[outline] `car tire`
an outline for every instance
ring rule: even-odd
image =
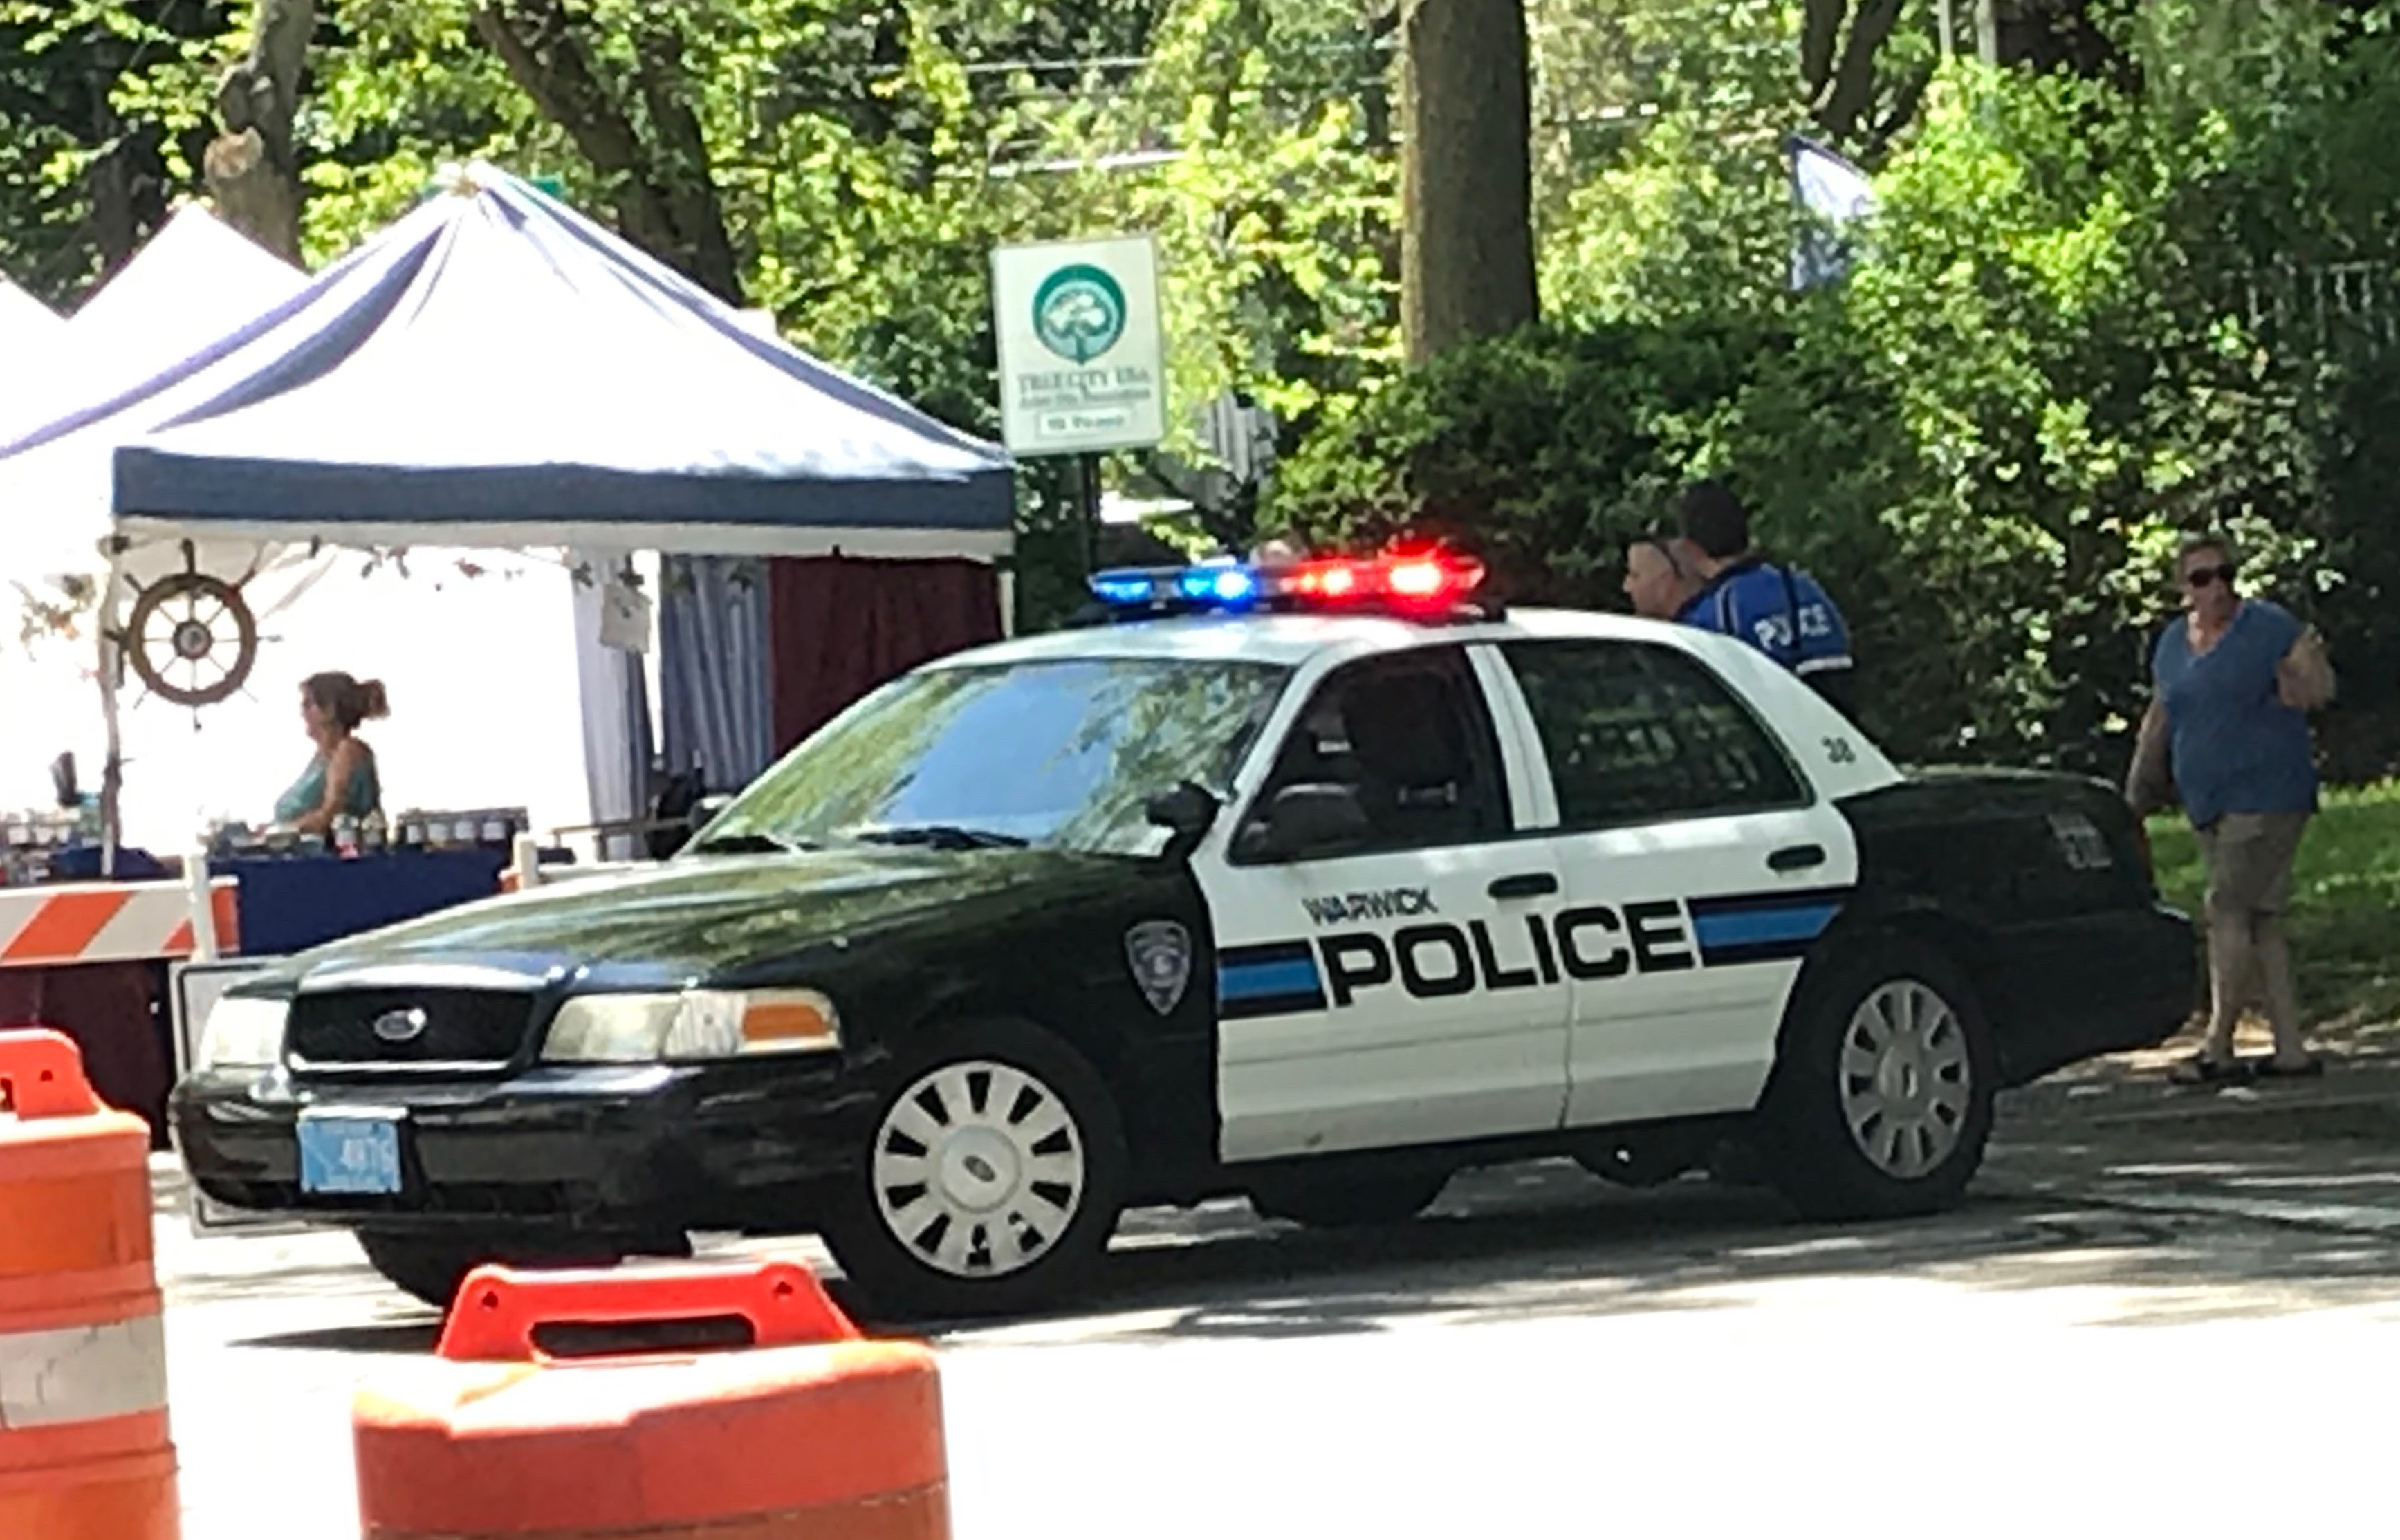
[[[1805,977],[1792,1005],[1764,1107],[1763,1173],[1805,1217],[1834,1220],[1906,1217],[1935,1212],[1958,1201],[1980,1165],[1992,1126],[1997,1069],[1986,1018],[1965,974],[1938,951],[1896,937],[1858,947]]]
[[[1248,1194],[1252,1207],[1263,1218],[1288,1220],[1312,1228],[1337,1229],[1399,1223],[1413,1219],[1435,1201],[1448,1182],[1450,1172],[1398,1170],[1339,1175],[1306,1173],[1262,1178],[1253,1182]]]
[[[992,1017],[952,1026],[895,1064],[870,1121],[869,1141],[825,1237],[845,1273],[875,1311],[920,1317],[963,1317],[1022,1313],[1068,1299],[1088,1280],[1106,1250],[1123,1207],[1129,1159],[1118,1106],[1105,1081],[1079,1053],[1050,1032],[1022,1021]]]
[[[446,1313],[467,1275],[479,1266],[493,1264],[527,1269],[613,1266],[632,1255],[689,1256],[691,1250],[687,1237],[564,1236],[535,1241],[498,1234],[422,1233],[361,1229],[354,1234],[370,1265],[397,1288]]]

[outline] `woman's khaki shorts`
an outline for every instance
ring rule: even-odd
[[[2294,862],[2310,814],[2303,813],[2227,813],[2212,825],[2196,830],[2209,877],[2206,904],[2211,919],[2284,914],[2289,903]]]

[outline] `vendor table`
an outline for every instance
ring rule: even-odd
[[[254,956],[286,955],[498,893],[511,853],[503,849],[465,848],[451,850],[403,850],[346,857],[318,854],[218,858],[210,863],[212,875],[233,877],[239,882],[239,922],[244,951]]]

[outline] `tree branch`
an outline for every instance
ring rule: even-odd
[[[632,121],[594,74],[559,0],[499,0],[479,7],[473,17],[477,32],[542,113],[567,133],[589,163],[611,186],[622,234],[660,259],[689,270],[672,215],[650,178],[648,158]]]
[[[638,79],[656,141],[653,163],[660,188],[688,259],[687,271],[699,282],[732,306],[745,303],[702,126],[693,106],[683,36],[674,26],[652,20],[637,40]]]
[[[1821,128],[1830,135],[1844,140],[1853,134],[1873,103],[1875,64],[1880,48],[1889,38],[1901,12],[1901,0],[1863,0],[1855,14],[1834,78],[1820,98],[1815,116]]]
[[[1823,93],[1831,78],[1841,24],[1848,9],[1848,0],[1806,0],[1801,42],[1801,72],[1809,98],[1813,101]]]

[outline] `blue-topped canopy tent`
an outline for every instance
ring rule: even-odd
[[[148,381],[0,449],[0,520],[40,520],[46,540],[106,542],[118,571],[143,573],[179,566],[184,542],[223,563],[226,552],[316,544],[383,550],[415,546],[532,548],[808,564],[839,571],[840,582],[797,585],[854,614],[880,675],[1001,631],[999,562],[1012,549],[1013,469],[1007,455],[811,358],[593,221],[512,175],[481,165],[447,173],[443,190],[334,266],[289,303]],[[772,681],[691,679],[680,688],[782,699],[811,664],[775,644],[780,634],[824,618],[772,615],[753,656],[771,659]],[[11,485],[61,485],[55,466],[106,448],[114,473],[91,505],[11,497]],[[943,591],[952,613],[891,621],[929,587]],[[662,635],[704,633],[672,621],[678,589],[671,561]],[[113,611],[125,585],[112,579],[104,604]],[[672,656],[664,689],[679,688]]]
[[[112,512],[126,536],[326,539],[343,544],[590,544],[705,554],[1000,557],[1011,548],[1012,470],[1006,455],[752,328],[742,313],[571,209],[507,173],[478,166],[316,280],[300,298],[184,365],[28,440],[20,450],[139,418],[143,427],[116,449]]]

